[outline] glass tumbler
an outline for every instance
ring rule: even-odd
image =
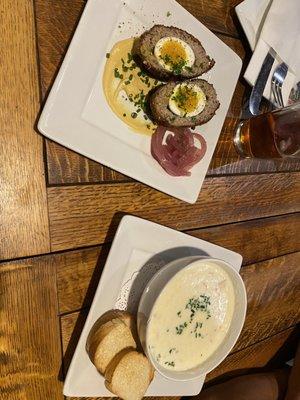
[[[242,156],[248,158],[275,159],[278,158],[300,158],[300,102],[281,109],[259,115],[249,119],[240,122],[235,132],[234,138],[234,142],[237,152]]]

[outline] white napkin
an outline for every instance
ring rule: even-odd
[[[289,66],[289,70],[283,85],[282,91],[284,103],[287,104],[288,98],[291,90],[300,76],[300,0],[246,0],[236,7],[236,12],[248,38],[251,48],[255,48],[254,52],[246,71],[244,75],[245,79],[253,86],[254,85],[266,55],[272,47],[275,51],[275,61],[268,80],[264,93],[264,97],[270,99],[271,95],[271,78],[276,67],[279,63],[284,62]]]
[[[272,0],[245,0],[237,6],[235,9],[241,24],[243,28],[249,42],[251,48],[253,51],[255,47],[260,35],[263,24],[272,2]]]

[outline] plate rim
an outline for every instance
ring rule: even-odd
[[[109,160],[109,157],[94,155],[82,149],[82,145],[69,141],[69,138],[62,134],[57,133],[55,127],[51,126],[51,118],[49,118],[61,81],[68,66],[72,58],[72,47],[80,40],[84,26],[88,23],[88,14],[91,8],[104,0],[88,0],[80,18],[61,65],[53,84],[45,101],[37,126],[38,130],[45,136],[61,145],[86,157],[121,173],[126,175],[135,180],[143,183],[161,192],[194,205],[197,200],[205,177],[199,179],[200,184],[186,185],[183,182],[181,189],[174,193],[175,182],[174,177],[166,176],[164,178],[173,184],[168,188],[166,182],[157,183],[155,174],[158,172],[145,170],[141,173],[128,164],[128,160],[116,166],[115,160]],[[217,41],[220,41],[226,50],[230,52],[232,63],[236,69],[236,75],[232,78],[233,82],[231,89],[231,99],[239,77],[242,65],[242,61],[238,55],[203,24],[198,20],[175,0],[170,0],[175,6],[184,10],[196,22],[201,25],[201,29],[207,30],[214,36]],[[139,157],[143,161],[143,156],[139,150],[135,149],[124,142],[118,141],[115,137],[100,129],[95,127],[100,135],[105,135],[110,142],[109,147],[113,148],[116,145],[129,150],[133,157]],[[206,173],[208,168],[221,132],[221,127],[213,149],[211,157],[204,168]],[[83,119],[82,116],[77,115],[76,118],[82,122],[87,129],[93,127],[90,123]],[[223,125],[230,105],[230,100],[224,116]],[[66,121],[66,130],[71,129]],[[123,1],[119,0],[120,4]]]
[[[188,245],[190,240],[201,243],[199,248],[206,244],[208,244],[236,257],[236,263],[232,266],[239,272],[241,267],[243,258],[241,254],[231,250],[185,233],[143,218],[127,214],[121,218],[117,229],[108,255],[98,283],[92,303],[78,341],[67,373],[65,379],[63,387],[63,394],[67,396],[79,396],[78,393],[74,393],[70,388],[71,382],[71,374],[75,366],[77,349],[80,345],[81,338],[85,329],[89,329],[87,328],[89,321],[90,315],[94,312],[93,308],[95,306],[97,299],[101,296],[102,288],[106,280],[105,277],[109,268],[114,257],[114,253],[118,250],[118,242],[124,233],[130,229],[135,228],[142,225],[146,226],[150,233],[153,229],[158,229],[163,231],[168,234],[172,231],[172,235],[180,236],[181,238],[186,240]],[[131,245],[130,250],[130,255],[135,248],[132,243],[130,235],[127,235],[128,243]],[[205,377],[204,377],[202,382],[198,380],[200,388],[199,391],[200,393]],[[156,396],[161,396],[165,394],[157,393]],[[96,396],[105,397],[102,393]],[[120,286],[122,283],[122,277],[120,280]],[[80,394],[81,398],[85,395]],[[189,396],[194,394],[185,394]],[[155,394],[151,394],[152,397]]]

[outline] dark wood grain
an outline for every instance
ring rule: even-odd
[[[48,198],[51,244],[52,250],[60,250],[102,243],[110,238],[123,213],[131,213],[180,230],[185,230],[239,221],[291,213],[299,210],[299,196],[300,186],[299,173],[262,174],[257,176],[236,176],[209,178],[205,179],[198,201],[193,205],[187,204],[139,183],[58,187],[48,188]]]
[[[46,139],[47,168],[48,180],[48,185],[83,183],[112,182],[130,182],[132,179],[120,173],[92,160],[66,148],[50,140]]]
[[[34,124],[39,108],[39,97],[38,74],[36,59],[36,50],[33,5],[31,1],[14,0],[8,1],[2,0],[0,4],[0,14],[1,18],[0,29],[0,57],[0,154],[1,158],[0,175],[0,260],[9,259],[49,252],[49,237],[43,155],[42,139],[34,130]]]
[[[85,0],[35,0],[36,23],[37,33],[37,40],[40,65],[40,78],[42,94],[44,98],[54,79],[77,25],[85,5]]]
[[[84,5],[84,0],[77,0],[71,3],[70,0],[36,0],[36,6],[38,41],[42,92],[45,96],[51,85],[60,65],[79,18]],[[239,120],[245,89],[245,85],[242,80],[238,84],[233,97],[208,174],[213,175],[258,172],[269,172],[299,170],[300,162],[296,160],[279,160],[274,161],[256,160],[240,160],[234,148],[232,140],[233,132]],[[48,182],[50,185],[72,183],[88,183],[116,181],[130,181],[131,179],[104,166],[65,148],[53,142],[46,140]],[[232,34],[236,32],[231,18],[234,13],[233,6],[239,2],[238,0],[227,1],[223,0],[211,1],[182,0],[181,4],[199,19],[213,30]],[[248,61],[250,52],[245,40],[243,44],[239,39],[218,34],[219,38],[235,51],[244,60]],[[244,58],[247,52],[248,57]]]
[[[212,1],[208,0],[179,0],[178,2],[200,21],[213,31],[225,33],[234,36],[238,36],[237,26],[239,27],[236,16],[234,8],[237,4],[241,3],[242,0],[216,0]]]
[[[299,214],[268,218],[245,222],[200,229],[186,232],[189,234],[236,251],[243,254],[243,264],[255,263],[300,250],[299,240],[300,228],[300,218]],[[89,307],[92,300],[101,275],[102,269],[106,260],[110,245],[106,245],[87,249],[72,251],[59,255],[55,255],[55,261],[57,268],[57,278],[59,305],[59,313],[68,313],[84,307]]]
[[[76,251],[67,252],[56,256],[57,281],[59,308],[59,313],[68,313],[88,306],[89,308],[100,278],[104,262],[105,262],[109,247],[102,246],[99,248],[93,248]],[[100,253],[101,255],[101,260],[98,260]]]
[[[55,77],[84,6],[84,0],[35,0],[36,26],[34,19],[33,1],[5,0],[0,4],[0,14],[3,20],[0,30],[2,40],[0,72],[2,106],[0,113],[1,134],[0,145],[2,167],[0,174],[2,201],[0,205],[0,259],[37,254],[50,251],[46,195],[48,196],[51,245],[52,251],[104,244],[100,246],[29,259],[0,263],[1,311],[0,334],[0,398],[7,400],[63,399],[62,385],[59,380],[62,358],[67,369],[81,332],[117,226],[123,213],[133,213],[227,247],[244,254],[244,266],[241,272],[248,292],[248,310],[244,328],[232,354],[208,376],[208,381],[229,373],[265,366],[294,331],[294,327],[300,319],[299,232],[299,214],[289,214],[299,211],[300,174],[291,172],[299,170],[300,161],[279,161],[239,160],[232,145],[232,136],[248,89],[241,79],[236,88],[223,129],[200,196],[195,205],[189,205],[156,191],[50,141],[46,141],[46,171],[44,171],[42,141],[33,130],[39,107],[38,71],[40,73],[41,93],[44,101]],[[245,68],[250,54],[246,42],[239,39],[233,8],[240,0],[179,0],[189,11],[210,28],[243,59]],[[101,184],[55,187],[45,188],[45,173],[50,186],[70,184],[97,183]],[[212,176],[259,172],[257,176]]]
[[[299,239],[300,233],[300,213],[282,216],[260,219],[238,223],[218,226],[190,231],[187,233],[197,237],[227,248],[242,254],[243,258],[243,265],[248,264],[273,258],[300,250],[300,243]]]
[[[264,367],[272,361],[272,360],[282,348],[284,346],[288,343],[291,336],[295,333],[296,329],[294,326],[275,335],[258,342],[246,348],[231,354],[215,369],[207,375],[206,382],[211,381],[224,376],[231,377],[251,372],[251,370]]]
[[[297,324],[300,320],[300,271],[299,267],[300,259],[300,251],[299,252],[283,256],[259,263],[254,264],[243,267],[241,271],[241,275],[245,284],[247,293],[247,313],[245,323],[241,334],[234,350],[239,350],[275,333]]]
[[[40,67],[40,78],[42,97],[45,98],[53,82],[83,9],[86,2],[79,0],[54,0],[36,0],[35,2],[38,46]],[[95,182],[129,179],[116,172],[65,148],[46,139],[47,166],[48,184],[66,183]]]
[[[269,336],[296,324],[300,321],[300,271],[298,267],[300,262],[300,252],[298,252],[242,267],[241,274],[247,290],[248,304],[246,320],[243,330],[235,347],[235,351],[239,350]],[[60,308],[60,312],[73,311],[83,306],[88,308],[95,292],[102,270],[104,260],[96,261],[100,251],[95,250],[72,253],[65,261],[65,265],[57,263],[58,271],[58,292]]]
[[[0,323],[1,339],[0,360],[1,364],[0,383],[0,398],[4,400],[35,400],[48,399],[54,400],[63,399],[61,383],[57,380],[61,363],[61,352],[59,322],[57,318],[57,301],[55,267],[50,256],[0,264],[1,302],[1,314]]]

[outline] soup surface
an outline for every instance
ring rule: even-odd
[[[232,319],[234,308],[234,291],[232,282],[226,271],[213,261],[204,261],[198,260],[176,274],[172,280],[167,284],[157,299],[152,311],[148,329],[147,343],[149,351],[154,359],[165,368],[176,371],[184,371],[200,365],[204,361],[220,346],[228,331]]]

